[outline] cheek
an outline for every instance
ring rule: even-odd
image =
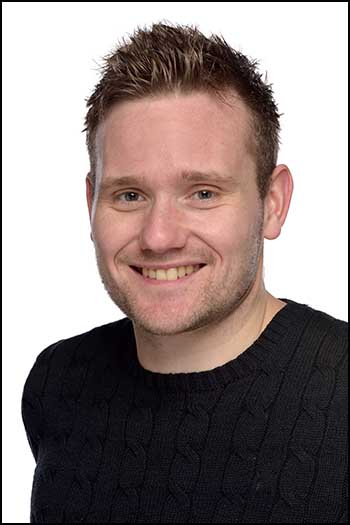
[[[127,241],[128,233],[129,229],[120,221],[117,221],[115,216],[113,213],[103,212],[97,212],[92,223],[92,232],[96,247],[101,255],[105,257],[113,257]]]
[[[228,209],[224,213],[218,214],[209,219],[203,224],[201,229],[203,238],[215,248],[217,252],[223,255],[238,252],[250,242],[251,237],[251,233],[254,229],[251,216],[243,209],[236,210]]]

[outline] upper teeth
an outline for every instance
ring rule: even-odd
[[[142,268],[142,273],[144,277],[148,277],[152,279],[163,280],[175,280],[190,274],[200,269],[200,265],[198,264],[193,266],[194,265],[176,267],[167,269],[168,270],[162,269],[154,269]]]

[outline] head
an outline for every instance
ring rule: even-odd
[[[270,87],[263,83],[252,62],[242,54],[231,49],[225,41],[215,36],[209,39],[194,28],[156,24],[149,31],[141,30],[106,58],[102,79],[89,99],[86,120],[87,144],[90,157],[90,171],[87,178],[87,197],[99,271],[106,288],[112,299],[138,326],[154,334],[169,335],[199,329],[228,316],[251,294],[258,293],[262,284],[263,238],[277,238],[286,215],[292,190],[290,173],[285,166],[277,166],[279,118]],[[168,282],[155,281],[138,273],[139,268],[160,269],[165,267],[194,266],[195,272],[183,280]],[[157,271],[156,277],[165,276]]]
[[[85,121],[86,140],[90,161],[90,179],[95,190],[97,163],[96,137],[99,124],[103,122],[110,110],[122,101],[152,98],[167,94],[208,93],[229,104],[230,97],[239,97],[249,110],[249,133],[247,137],[247,152],[255,159],[257,183],[261,200],[266,196],[273,171],[276,165],[279,147],[280,116],[275,103],[271,86],[263,82],[257,68],[258,61],[250,59],[242,53],[231,48],[221,36],[213,35],[208,39],[196,27],[158,23],[152,25],[151,29],[137,29],[128,43],[124,38],[112,52],[105,57],[102,69],[102,78],[87,101],[88,110]]]

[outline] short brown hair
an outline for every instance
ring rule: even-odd
[[[251,128],[250,151],[255,158],[257,175],[257,183],[260,197],[264,199],[267,193],[272,172],[276,165],[279,146],[279,117],[271,86],[263,82],[257,70],[258,61],[250,59],[242,53],[231,48],[222,36],[212,35],[208,39],[194,26],[184,26],[168,23],[154,23],[150,28],[137,28],[128,42],[123,38],[114,51],[103,58],[102,77],[90,97],[86,100],[88,109],[85,120],[86,141],[90,160],[90,176],[94,186],[96,175],[96,135],[98,126],[104,119],[109,109],[119,102],[175,92],[180,93],[203,92],[214,94],[224,101],[224,94],[230,93],[237,94],[250,110],[251,118]]]

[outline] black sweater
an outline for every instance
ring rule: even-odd
[[[31,522],[162,523],[346,523],[347,492],[347,323],[293,301],[282,299],[288,305],[279,311],[253,345],[232,361],[206,372],[162,374],[145,370],[138,362],[132,323],[128,318],[96,328],[86,333],[51,345],[39,355],[28,377],[23,392],[22,415],[29,442],[36,461],[31,503]]]

